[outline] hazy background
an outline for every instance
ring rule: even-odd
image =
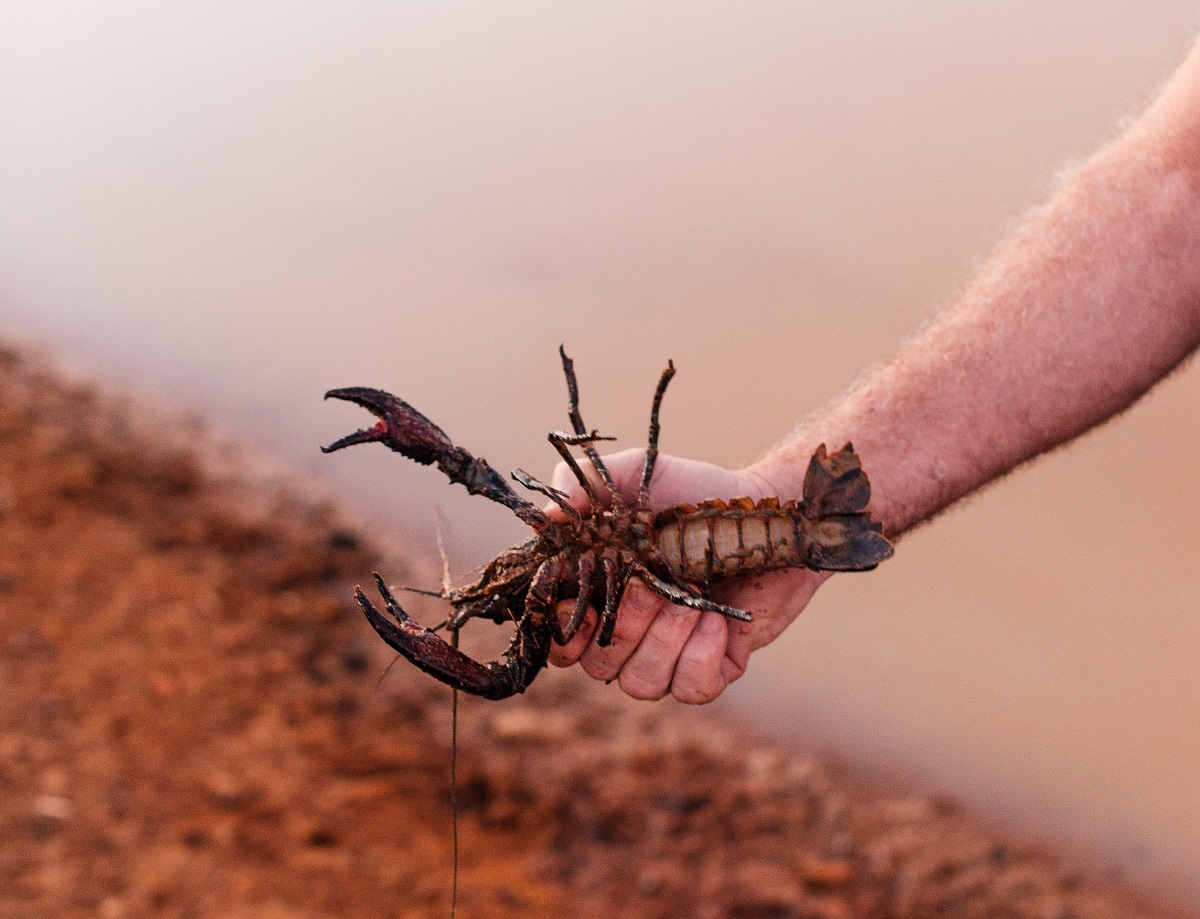
[[[630,445],[642,444],[652,386],[669,356],[681,370],[663,409],[663,449],[730,465],[750,460],[896,347],[898,340],[947,298],[1065,164],[1089,154],[1144,102],[1184,55],[1200,19],[1194,3],[543,2],[494,3],[0,3],[0,320],[111,379],[169,395],[310,472],[374,515],[432,545],[433,505],[446,512],[454,562],[462,573],[523,533],[505,511],[380,448],[322,457],[315,448],[365,423],[361,410],[319,400],[330,386],[371,385],[395,391],[496,467],[548,475],[555,457],[543,437],[566,422],[557,344],[576,357],[586,421]],[[1119,422],[1022,472],[904,542],[896,559],[871,576],[837,578],[727,697],[774,728],[890,763],[1034,830],[1081,840],[1140,876],[1157,875],[1200,891],[1200,595],[1199,372],[1190,366]]]

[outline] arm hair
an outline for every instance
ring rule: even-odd
[[[820,417],[809,421],[751,469],[786,495],[798,494],[807,456],[822,441],[834,448],[852,440],[873,480],[872,509],[892,535],[900,534],[1022,463],[1073,438],[1121,412],[1184,361],[1200,343],[1200,43],[1154,103],[1118,140],[1082,164],[992,257],[958,299],[902,348],[894,359],[862,380]]]

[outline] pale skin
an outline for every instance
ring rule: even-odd
[[[1079,166],[987,263],[956,301],[894,356],[760,460],[738,471],[661,454],[650,495],[655,509],[713,497],[798,498],[808,458],[820,442],[834,449],[852,441],[872,481],[871,513],[894,539],[1019,465],[1122,412],[1200,346],[1200,47],[1198,43],[1149,109],[1113,143]],[[771,642],[800,614],[828,574],[799,570],[718,585],[715,599],[754,612],[755,622],[747,625],[672,605],[635,582],[624,596],[611,645],[602,649],[592,639],[597,621],[593,611],[573,640],[551,653],[552,664],[580,664],[594,679],[615,680],[633,698],[653,700],[670,695],[687,704],[712,701],[745,672],[751,653]],[[623,493],[635,496],[644,451],[628,450],[604,458]],[[552,481],[582,507],[587,498],[561,463]]]

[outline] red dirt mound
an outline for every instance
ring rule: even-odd
[[[448,917],[451,864],[448,691],[404,664],[379,680],[390,657],[350,601],[349,583],[367,578],[379,553],[331,507],[259,475],[215,470],[204,433],[65,380],[7,349],[0,361],[0,919],[68,917]],[[664,705],[636,705],[570,674],[554,673],[518,701],[463,704],[460,780],[462,855],[459,916],[828,917],[1018,916],[1059,917],[1165,916],[1112,884],[1063,867],[1048,855],[1005,841],[939,801],[866,790],[827,764],[748,740],[742,728]],[[403,581],[404,565],[389,563],[389,576]]]

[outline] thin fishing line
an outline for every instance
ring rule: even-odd
[[[457,758],[458,700],[458,689],[452,686],[452,726],[451,749],[451,789],[450,793],[452,813],[452,898],[450,919],[455,919],[457,902],[459,857],[457,777]],[[458,649],[459,639],[459,629],[452,630],[452,647]]]

